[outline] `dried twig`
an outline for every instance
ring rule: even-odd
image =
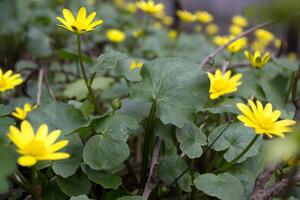
[[[152,191],[156,186],[159,181],[159,179],[157,175],[158,167],[158,160],[161,143],[162,142],[160,138],[158,136],[156,140],[156,141],[152,154],[152,158],[150,167],[150,171],[145,188],[142,195],[145,200],[147,200]]]
[[[220,52],[224,49],[229,45],[235,41],[253,32],[258,29],[271,24],[278,21],[279,20],[270,20],[270,21],[260,24],[249,29],[241,33],[232,39],[224,45],[220,47],[219,47],[212,52],[202,61],[200,65],[200,69],[204,69],[203,68],[205,65],[213,62],[213,58]]]
[[[39,105],[40,105],[42,91],[42,87],[44,72],[44,68],[42,67],[40,68],[39,69],[38,80],[37,85],[36,100],[36,104]]]
[[[296,110],[294,115],[294,119],[299,121],[300,119],[300,96],[297,95],[297,90],[298,90],[297,88],[298,82],[300,79],[300,65],[298,68],[298,71],[296,72],[292,81],[291,91],[292,95],[292,100]]]
[[[49,70],[45,69],[44,76],[44,82],[46,86],[47,90],[49,94],[52,98],[55,102],[56,100],[56,98],[54,93],[49,83],[48,75],[48,71]]]

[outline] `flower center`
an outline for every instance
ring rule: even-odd
[[[34,156],[42,156],[46,154],[47,153],[45,145],[43,141],[38,141],[33,139],[29,142],[28,143],[24,148],[23,151],[27,154]]]
[[[227,81],[222,78],[220,79],[215,80],[215,82],[213,88],[215,91],[220,92],[225,90],[228,86],[228,81]]]

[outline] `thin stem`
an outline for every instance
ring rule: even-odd
[[[217,174],[218,173],[225,171],[231,167],[233,165],[248,152],[248,151],[255,143],[259,137],[261,135],[257,134],[256,134],[254,138],[252,140],[240,154],[234,159],[228,163],[225,164],[218,169],[212,172],[213,173]]]
[[[80,34],[77,34],[77,42],[78,50],[79,64],[83,78],[87,88],[92,101],[95,106],[95,108],[98,114],[99,112],[100,114],[100,109],[98,104],[97,103],[96,99],[90,84],[89,85],[89,81],[87,77],[83,63],[82,55],[81,50],[81,43]]]
[[[148,161],[149,161],[148,157],[150,150],[150,145],[154,135],[152,132],[153,132],[153,124],[155,116],[156,108],[156,104],[155,100],[152,104],[151,108],[147,121],[145,128],[145,136],[143,150],[142,167],[140,177],[141,182],[140,183],[140,189],[141,191],[144,187],[147,179],[147,173]]]

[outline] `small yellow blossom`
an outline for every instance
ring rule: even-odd
[[[224,36],[218,35],[219,36],[215,36],[213,39],[213,43],[217,45],[218,46],[222,46],[226,44],[229,40],[228,36]]]
[[[208,72],[208,74],[210,81],[210,89],[209,91],[210,95],[210,99],[216,99],[223,95],[237,91],[238,86],[242,83],[238,81],[242,78],[242,74],[237,74],[231,77],[231,71],[229,70],[224,74],[223,75],[220,69],[217,69],[214,75]]]
[[[137,8],[135,3],[127,3],[125,8],[126,12],[127,10],[128,12],[133,14],[137,12]]]
[[[229,45],[227,46],[227,50],[232,53],[236,53],[240,51],[242,49],[246,47],[248,43],[247,40],[247,38],[245,37],[243,37],[235,41]],[[229,37],[229,41],[230,40],[234,37]]]
[[[246,57],[250,62],[253,67],[257,68],[261,68],[265,66],[269,60],[271,56],[269,51],[262,56],[260,51],[255,51],[254,55],[253,53],[252,55],[249,51],[245,51],[244,53]]]
[[[2,69],[0,69],[0,92],[2,92],[13,89],[18,85],[22,83],[23,81],[20,74],[13,74],[11,70],[6,71],[8,72],[3,73]]]
[[[251,49],[254,51],[264,51],[266,48],[267,46],[268,45],[258,39],[255,39],[252,43],[251,45]]]
[[[177,38],[178,34],[179,33],[175,30],[170,30],[168,33],[168,35],[169,39],[174,40]]]
[[[183,10],[178,10],[176,13],[178,17],[179,17],[181,21],[188,23],[192,23],[192,22],[196,21],[197,17],[193,13]]]
[[[229,30],[230,34],[235,35],[237,35],[241,33],[242,31],[243,33],[243,28],[242,28],[239,26],[235,25],[231,25],[229,28]]]
[[[87,16],[86,9],[87,8],[81,7],[78,12],[76,19],[75,18],[72,12],[68,9],[63,9],[63,13],[64,19],[60,17],[57,17],[57,21],[58,20],[63,24],[57,25],[64,28],[70,31],[74,32],[78,34],[81,34],[89,31],[93,31],[95,27],[103,23],[103,20],[97,20],[93,22],[94,19],[96,15],[96,12],[92,12],[91,14]]]
[[[142,62],[136,61],[132,61],[130,66],[130,70],[133,70],[138,68],[142,68],[143,64]]]
[[[196,16],[198,21],[202,22],[200,23],[204,23],[206,24],[212,22],[214,18],[213,15],[206,11],[198,11],[197,13],[196,11]]]
[[[120,43],[124,41],[126,38],[126,34],[123,32],[117,29],[109,29],[106,33],[107,39],[112,42],[116,43]]]
[[[164,4],[161,3],[155,4],[156,3],[152,0],[148,0],[147,2],[143,0],[141,1],[140,1],[136,3],[136,7],[143,11],[144,12],[150,14],[156,14],[158,13],[163,12],[164,8]]]
[[[12,112],[12,115],[16,118],[21,120],[25,120],[27,116],[28,113],[32,111],[32,110],[36,108],[36,106],[32,107],[30,103],[25,103],[23,107],[24,108],[18,107],[17,106],[14,112]]]
[[[18,159],[18,163],[22,166],[31,166],[36,165],[37,161],[44,160],[59,160],[68,158],[71,156],[67,153],[57,152],[68,144],[68,140],[62,140],[55,143],[61,134],[61,130],[55,130],[48,134],[48,126],[45,124],[41,124],[35,134],[31,124],[27,121],[22,121],[20,129],[14,126],[9,126],[9,132],[7,135],[10,140],[14,143],[17,148],[18,153],[22,155]]]
[[[274,39],[274,35],[270,32],[264,29],[257,29],[254,33],[258,40],[262,43],[266,45],[267,45]]]
[[[287,120],[289,119],[282,120],[278,120],[281,114],[282,113],[278,110],[274,110],[273,112],[272,104],[270,103],[266,104],[264,108],[261,102],[257,100],[255,104],[252,100],[248,100],[250,107],[247,105],[242,103],[238,103],[237,105],[238,109],[242,112],[242,115],[238,115],[238,119],[242,122],[243,122],[245,126],[249,127],[254,128],[256,134],[265,134],[270,138],[274,137],[271,135],[274,135],[279,136],[284,138],[285,137],[284,133],[291,132],[291,128],[288,126],[293,126],[296,122],[293,120]]]
[[[217,34],[219,30],[219,28],[216,24],[212,23],[210,25],[209,23],[206,27],[206,33],[211,36]]]
[[[248,23],[247,19],[240,15],[236,15],[232,17],[232,23],[237,26],[241,27],[245,27],[249,24]]]

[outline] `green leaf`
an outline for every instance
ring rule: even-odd
[[[208,174],[203,174],[197,177],[194,181],[194,183],[197,189],[201,191],[210,196],[216,197],[222,200],[240,200],[244,198],[244,193],[243,186],[239,180],[239,179],[228,173],[218,174],[217,176],[213,174],[207,173]]]
[[[49,180],[48,182],[47,180],[43,186],[42,199],[45,200],[65,200],[67,198],[65,194],[62,192],[57,183],[55,180]]]
[[[10,174],[12,174],[16,167],[16,162],[17,156],[15,152],[16,151],[10,148],[0,146],[0,161],[1,165],[0,170],[0,192],[2,192],[8,189],[8,184],[7,179]]]
[[[83,79],[79,79],[74,82],[67,85],[66,86],[65,90],[63,91],[63,95],[66,97],[71,98],[76,97],[77,100],[81,100],[87,97],[88,93],[88,90]],[[112,78],[104,77],[96,77],[93,82],[92,85],[92,89],[94,90],[98,90],[103,91],[109,89],[114,81]]]
[[[3,116],[9,115],[11,112],[12,108],[9,106],[5,106],[7,105],[0,104],[0,111],[1,115],[0,113],[1,118]]]
[[[113,132],[108,132],[101,135],[96,135],[90,138],[87,142],[84,148],[83,155],[83,161],[93,169],[98,170],[105,170],[113,168],[119,165],[129,157],[129,148],[126,142],[122,137],[118,136]]]
[[[130,116],[123,114],[113,114],[115,115],[106,116],[102,118],[98,119],[95,119],[94,122],[95,128],[98,133],[109,132],[114,132],[110,134],[112,135],[110,136],[116,135],[114,136],[119,136],[124,139],[125,142],[127,138],[127,132],[132,129],[137,129],[139,126],[137,120]]]
[[[59,129],[63,132],[62,133],[66,135],[71,133],[75,131],[80,128],[85,127],[89,125],[88,121],[81,112],[81,111],[75,108],[74,106],[66,104],[59,102],[52,102],[52,103],[39,106],[38,108],[29,113],[28,118],[28,120],[35,126],[33,127],[37,127],[43,123],[46,123],[49,127],[50,130]]]
[[[148,116],[151,107],[151,103],[144,103],[139,101],[127,99],[124,99],[120,102],[122,102],[122,106],[120,110],[117,111],[117,113],[125,114],[131,116],[135,118],[136,120],[141,121]]]
[[[80,138],[77,134],[73,134],[71,135],[66,137],[66,138],[69,142],[64,151],[70,154],[70,158],[65,160],[55,161],[52,166],[52,168],[55,174],[62,176],[64,178],[66,178],[76,173],[76,171],[80,165],[81,164],[83,148],[83,144]]]
[[[74,175],[72,176],[67,178],[57,177],[57,183],[60,188],[66,195],[71,196],[77,196],[83,194],[88,194],[92,186],[91,182],[84,176],[82,175]]]
[[[212,105],[205,106],[207,107],[201,109],[202,112],[207,111],[214,114],[229,113],[239,114],[240,113],[236,106],[236,102],[237,103],[243,102],[242,99],[238,98],[232,98],[234,99],[228,98],[226,98],[222,101],[210,101],[210,104]]]
[[[143,200],[145,199],[141,196],[134,195],[132,196],[125,196],[115,199],[118,200]]]
[[[81,195],[77,196],[73,196],[69,199],[72,200],[90,200],[90,198],[88,196],[84,195]]]
[[[145,64],[141,71],[142,80],[131,87],[129,92],[130,94],[130,98],[147,102],[151,102],[156,101],[157,109],[157,114],[158,116],[164,124],[173,124],[181,128],[185,123],[193,120],[193,114],[204,105],[207,99],[209,87],[209,81],[206,73],[200,71],[199,66],[193,63],[177,58],[161,58]]]
[[[174,180],[178,177],[186,170],[187,166],[185,162],[179,155],[175,154],[173,155],[167,155],[163,157],[159,166],[159,170],[158,172],[160,179],[164,182],[168,184],[172,184]],[[192,183],[191,177],[187,171],[178,181],[179,186],[184,190],[184,191],[189,192],[191,191],[191,187]]]
[[[181,128],[177,128],[176,131],[176,137],[180,144],[180,148],[184,154],[185,153],[189,158],[196,158],[200,157],[203,152],[202,147],[200,147],[206,145],[206,137],[203,133],[200,128],[199,128],[193,124],[189,123],[187,123]]]
[[[100,72],[100,73],[105,71],[106,70],[113,69],[117,66],[118,62],[128,57],[126,54],[117,51],[111,50],[113,49],[108,49],[105,53],[99,56],[92,70],[94,72]]]
[[[225,160],[229,162],[238,156],[245,148],[251,141],[255,136],[255,132],[250,128],[245,127],[244,125],[238,122],[235,122],[230,125],[216,141],[212,146],[212,150],[213,149],[217,151],[225,151],[224,155],[222,156],[226,159]],[[262,142],[262,137],[260,137],[256,142],[241,159],[238,160],[239,163],[247,159],[246,158],[254,156],[258,153],[260,147]],[[227,125],[227,123],[224,124],[220,126],[219,126],[213,130],[210,134],[208,138],[208,141],[209,145],[218,137]]]
[[[120,176],[111,174],[105,171],[98,171],[94,170],[87,166],[85,166],[84,165],[83,170],[86,174],[90,180],[100,185],[104,188],[109,189],[118,189],[118,188],[122,183],[121,177]]]
[[[15,121],[12,119],[8,117],[3,117],[1,118],[0,119],[0,129],[2,133],[1,135],[0,133],[0,144],[8,139],[6,135],[7,131],[8,133],[9,126],[14,125],[15,125]]]

